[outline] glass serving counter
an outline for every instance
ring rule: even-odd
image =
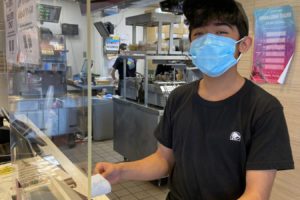
[[[60,128],[52,129],[58,124],[53,121],[65,121],[72,116],[76,118],[81,116],[73,113],[65,113],[67,109],[84,109],[87,105],[87,98],[63,98],[59,100],[59,107],[58,100],[52,101],[48,99],[29,99],[16,98],[14,101],[10,100],[10,109],[16,112],[9,112],[3,108],[1,110],[2,115],[5,116],[5,125],[10,127],[10,143],[11,163],[0,165],[0,180],[6,183],[11,185],[9,191],[5,191],[0,184],[0,193],[13,196],[18,199],[22,198],[29,199],[41,199],[41,195],[45,199],[86,199],[88,190],[87,184],[88,182],[87,174],[80,167],[78,162],[71,161],[64,152],[65,149],[74,147],[76,141],[71,141],[72,146],[70,147],[70,138],[74,133],[75,129],[82,136],[86,135],[86,127],[80,127],[80,123],[70,129],[59,132]],[[97,98],[93,99],[95,109],[102,105],[107,106],[108,101]],[[39,118],[41,113],[52,113],[52,117]],[[54,105],[48,109],[40,104],[47,104]],[[68,145],[62,145],[65,136],[67,139]],[[75,119],[76,122],[85,120],[83,115],[80,119]],[[108,199],[104,196],[100,196],[96,199]],[[81,164],[87,165],[87,161],[82,160]],[[83,154],[88,152],[86,149],[82,148]],[[43,132],[41,127],[47,127]],[[52,132],[46,132],[49,128]],[[66,114],[60,115],[61,112]],[[58,119],[61,115],[62,119]],[[69,123],[63,123],[64,125]]]
[[[86,139],[87,135],[86,109],[88,98],[79,96],[75,97],[26,99],[19,97],[10,97],[9,110],[2,108],[0,113],[4,116],[6,125],[10,130],[10,150],[12,164],[0,166],[0,179],[2,181],[1,170],[6,170],[6,167],[11,167],[11,172],[15,172],[11,180],[17,180],[17,188],[10,191],[13,196],[22,195],[30,199],[37,199],[38,194],[50,193],[49,200],[53,195],[58,199],[87,199],[88,184],[87,172],[82,169],[87,169],[88,163],[86,159],[87,151]],[[93,134],[94,140],[111,139],[113,134],[112,127],[112,99],[93,97],[92,102],[94,113]],[[80,156],[69,158],[67,152],[75,148],[80,148]],[[106,196],[99,196],[98,199],[106,199]]]

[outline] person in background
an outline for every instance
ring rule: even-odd
[[[123,54],[124,56],[124,52],[127,48],[127,46],[125,43],[121,43],[119,47],[119,55],[114,64],[110,73],[112,77],[114,85],[118,83],[118,89],[116,92],[116,94],[121,95],[122,80],[123,80],[124,75],[123,70],[124,68],[123,63],[124,59]],[[126,61],[126,77],[136,77],[136,61],[135,59],[127,58]],[[117,69],[119,74],[119,80],[115,75],[115,73]]]
[[[116,164],[108,163],[98,163],[93,172],[101,174],[113,184],[121,179],[140,180],[155,180],[169,175],[169,189],[168,200],[268,200],[277,170],[293,169],[294,165],[287,127],[282,106],[276,98],[255,84],[240,75],[237,69],[237,64],[242,55],[250,49],[253,40],[248,36],[248,20],[240,3],[230,0],[203,0],[199,1],[191,0],[184,0],[183,10],[188,22],[191,45],[190,52],[194,65],[202,71],[203,78],[175,89],[170,95],[164,111],[164,115],[154,133],[159,143],[157,151],[153,154],[141,160]]]

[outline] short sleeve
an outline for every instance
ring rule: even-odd
[[[113,66],[111,66],[115,69],[119,70],[120,62],[120,57],[118,57],[115,62]]]
[[[171,115],[171,97],[170,95],[167,103],[165,107],[163,116],[159,123],[154,132],[154,134],[156,138],[159,142],[160,143],[166,147],[171,148],[172,148],[172,134]]]
[[[289,169],[293,169],[294,165],[287,126],[282,107],[278,107],[268,112],[263,115],[255,122],[252,133],[250,145],[247,151],[248,156],[247,157],[246,170],[262,170],[275,169],[280,170]]]

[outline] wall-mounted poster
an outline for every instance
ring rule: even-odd
[[[288,5],[278,7],[261,9],[254,12],[255,16],[255,40],[254,49],[253,64],[251,74],[251,79],[256,82],[263,83],[279,84],[283,84],[292,60],[295,49],[295,43],[296,33],[294,19],[294,14],[292,8]]]

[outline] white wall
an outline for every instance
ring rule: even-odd
[[[118,14],[105,17],[101,18],[99,13],[94,13],[92,19],[92,24],[99,21],[106,22],[110,21],[115,27],[114,35],[121,37],[122,41],[128,44],[132,44],[132,26],[125,26],[125,18],[131,16],[140,15],[138,14],[143,14],[145,10],[150,8],[129,8],[123,10]],[[103,42],[102,38],[94,26],[93,24],[91,29],[92,45],[92,58],[94,61],[94,67],[93,71],[101,74],[101,76],[109,76],[110,69],[113,62],[109,62],[105,54],[103,54]],[[143,31],[142,27],[137,27],[137,42],[142,41],[143,35]],[[137,71],[144,74],[144,63],[138,59],[137,67]]]
[[[69,1],[45,0],[40,0],[40,3],[43,4],[54,5],[63,7],[62,8],[59,23],[50,23],[44,22],[41,27],[46,27],[50,29],[54,34],[61,34],[61,23],[78,24],[79,26],[79,35],[75,36],[66,36],[66,46],[69,51],[67,54],[67,65],[72,67],[72,75],[80,72],[84,59],[83,52],[87,52],[87,37],[86,20],[86,16],[82,16],[80,10],[79,4],[75,2]]]

